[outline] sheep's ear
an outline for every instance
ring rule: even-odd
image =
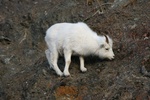
[[[105,46],[106,45],[102,44],[101,43],[100,48],[104,48]]]

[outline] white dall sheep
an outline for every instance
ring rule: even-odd
[[[69,66],[71,62],[71,55],[79,55],[80,63],[80,69],[83,73],[84,72],[88,70],[84,67],[84,60],[83,56],[94,55],[98,56],[101,58],[106,58],[110,59],[110,60],[114,58],[114,54],[112,48],[113,45],[112,40],[109,36],[105,35],[106,36],[98,36],[96,32],[92,31],[85,23],[79,22],[77,23],[59,23],[51,26],[46,32],[45,40],[48,47],[49,48],[45,51],[46,55],[47,58],[50,65],[56,72],[59,76],[66,75],[64,76],[68,76],[70,75],[69,70]],[[65,61],[65,67],[63,72],[60,70],[57,64],[58,59],[59,55],[64,55]]]

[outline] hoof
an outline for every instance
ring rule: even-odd
[[[64,72],[64,76],[70,76],[70,73],[68,72]]]
[[[82,72],[86,72],[87,70],[87,68],[82,68],[81,70]]]
[[[63,74],[64,73],[60,72],[56,74],[59,76],[63,76]]]

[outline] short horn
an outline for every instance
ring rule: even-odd
[[[104,35],[106,39],[106,42],[109,43],[108,37],[105,35]]]

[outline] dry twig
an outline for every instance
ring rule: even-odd
[[[107,5],[111,5],[113,3],[106,3],[100,4],[98,0],[97,0],[99,5],[99,6],[94,8],[94,10],[97,9],[99,10],[95,10],[97,11],[93,14],[84,19],[83,21],[86,21],[93,17],[97,14],[104,14],[102,7],[102,6]],[[89,12],[93,11],[93,9],[90,11]],[[100,11],[99,9],[100,7]]]
[[[27,35],[27,34],[26,30],[25,30],[23,38],[19,43],[20,44],[26,39]]]

